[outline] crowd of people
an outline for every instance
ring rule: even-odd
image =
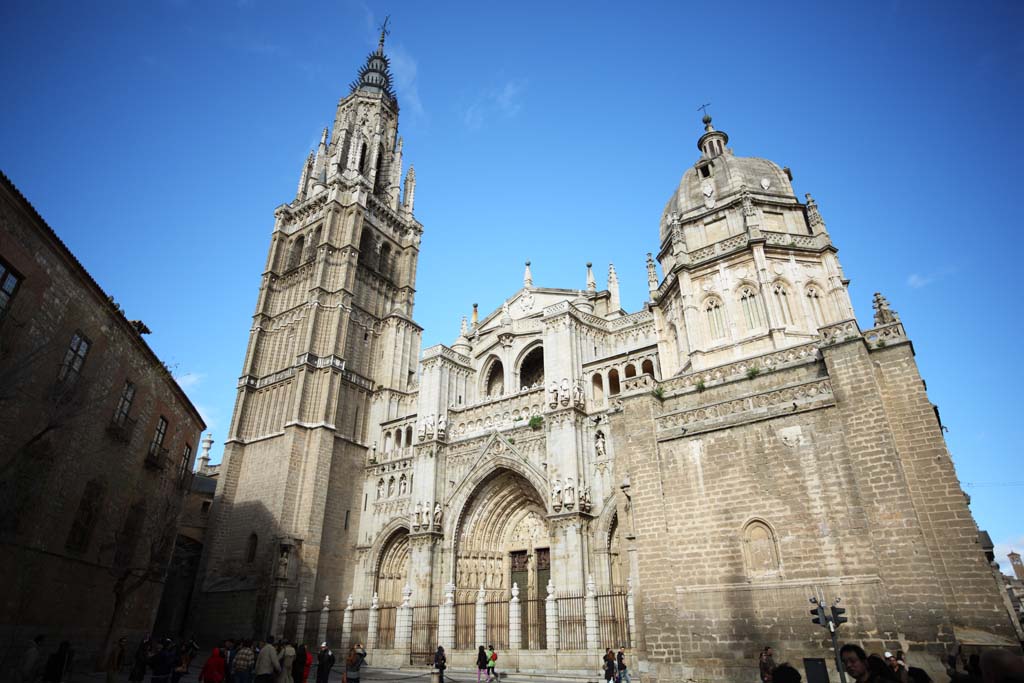
[[[903,651],[868,654],[860,645],[846,644],[840,650],[840,660],[846,674],[853,680],[849,683],[933,683],[931,676],[922,668],[907,665]],[[1024,683],[1024,657],[1004,650],[996,649],[966,656],[958,646],[956,652],[943,661],[950,683]],[[787,663],[775,665],[773,648],[765,647],[758,659],[761,683],[801,683],[802,676],[796,668]]]

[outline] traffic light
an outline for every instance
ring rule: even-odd
[[[812,616],[812,623],[822,626],[827,626],[827,619],[825,615],[824,607],[819,604],[813,609],[809,611]]]
[[[846,609],[833,605],[831,609],[832,620],[836,626],[837,626],[848,621],[848,618],[844,616]]]

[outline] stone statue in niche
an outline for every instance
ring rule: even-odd
[[[385,483],[383,477],[377,482],[376,497],[378,500],[382,498],[384,494]]]
[[[548,400],[550,408],[557,408],[559,397],[559,388],[556,380],[552,379],[548,387]]]
[[[572,391],[572,402],[575,406],[582,407],[584,404],[584,396],[582,387],[578,382],[573,384]]]
[[[428,415],[425,419],[425,427],[427,437],[433,436],[434,432],[434,415]]]
[[[421,441],[425,440],[426,436],[426,423],[425,419],[421,420],[418,426],[418,439]]]
[[[288,579],[289,557],[289,549],[286,547],[282,547],[280,556],[279,556],[277,568],[277,578],[284,580]]]
[[[413,524],[414,528],[419,528],[422,514],[422,506],[420,502],[416,502],[415,509],[413,517]]]
[[[395,478],[391,477],[388,482],[387,489],[387,497],[390,498],[394,496],[395,490]]]
[[[556,512],[561,510],[562,504],[562,488],[560,479],[554,478],[551,484],[551,497],[552,507]]]
[[[404,496],[407,494],[408,484],[407,478],[403,474],[399,482],[399,495]]]
[[[568,406],[571,399],[569,380],[566,378],[562,378],[560,386],[560,399],[563,406]]]
[[[568,509],[572,509],[575,504],[575,490],[574,481],[572,477],[567,478],[563,494],[563,500],[564,506]]]
[[[433,522],[435,526],[439,528],[441,527],[443,511],[441,506],[439,502],[437,502],[434,507],[433,514]]]
[[[595,439],[595,451],[596,457],[600,459],[605,458],[607,454],[606,451],[605,435],[600,430],[596,432]]]
[[[585,487],[582,487],[579,492],[579,510],[582,512],[588,512],[592,509],[591,490],[589,486]]]
[[[437,424],[437,438],[442,439],[446,436],[447,424],[447,420],[446,415],[443,414],[439,416]]]

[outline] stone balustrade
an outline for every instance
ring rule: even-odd
[[[450,408],[448,416],[448,438],[449,442],[475,436],[492,429],[506,429],[519,426],[526,426],[530,418],[543,413],[546,399],[543,386],[537,386],[511,395],[493,399],[463,408]]]

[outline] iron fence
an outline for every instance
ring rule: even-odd
[[[608,648],[630,647],[630,636],[627,601],[627,596],[624,591],[597,595],[599,633],[600,647]]]
[[[529,598],[521,602],[521,613],[522,627],[521,648],[533,650],[546,649],[546,601],[542,598]]]
[[[326,634],[327,642],[337,649],[344,649],[344,643],[342,643],[344,611],[341,607],[336,609],[329,609],[328,613],[327,630]],[[320,611],[310,613],[312,623],[318,631],[319,625]],[[319,647],[315,634],[312,642]],[[311,624],[307,623],[307,634]]]
[[[586,633],[585,597],[577,594],[570,594],[557,597],[559,629],[559,648],[563,650],[581,650],[587,648]]]
[[[455,608],[455,636],[456,640],[455,645],[456,649],[475,649],[483,643],[475,643],[475,628],[476,606],[475,602],[456,602],[454,606]]]
[[[486,623],[487,645],[491,645],[499,649],[509,649],[509,604],[508,600],[503,599],[486,603]]]
[[[365,645],[367,639],[368,627],[369,609],[365,608],[352,609],[352,629],[349,643],[345,644],[347,648],[353,644],[358,643]]]
[[[433,656],[437,643],[438,615],[439,608],[435,605],[419,606],[412,608],[412,638],[410,658],[410,665],[430,665],[433,661]]]
[[[389,607],[380,607],[378,610],[378,630],[377,645],[378,649],[394,649],[397,609],[394,605]]]

